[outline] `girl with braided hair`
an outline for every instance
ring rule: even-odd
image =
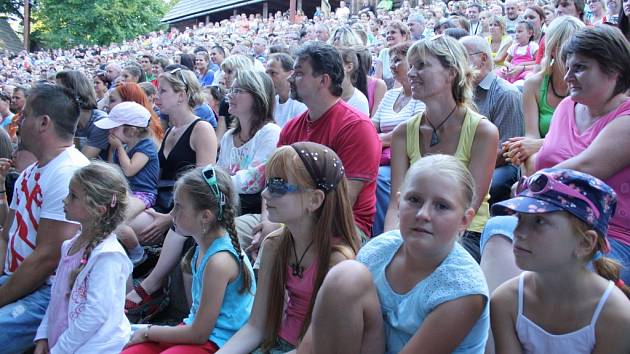
[[[127,180],[119,170],[112,165],[101,162],[94,162],[75,172],[70,182],[68,195],[64,201],[64,209],[67,219],[81,224],[81,231],[73,238],[64,242],[61,249],[61,258],[51,290],[51,299],[44,318],[39,327],[35,338],[36,346],[35,353],[73,353],[77,352],[106,353],[118,352],[123,348],[131,333],[130,325],[124,313],[125,287],[128,278],[131,274],[133,266],[113,231],[124,220],[128,202],[127,191],[128,187]]]
[[[180,326],[147,326],[137,330],[132,336],[125,354],[154,353],[214,353],[221,347],[248,321],[256,290],[253,271],[249,261],[240,247],[236,232],[235,221],[238,205],[236,192],[230,176],[224,170],[209,164],[207,167],[191,170],[179,178],[175,185],[173,216],[175,231],[183,235],[191,235],[197,243],[191,264],[192,272],[192,304],[189,315]]]
[[[261,261],[256,299],[250,319],[221,350],[220,353],[249,353],[259,347],[254,353],[285,353],[295,348],[308,328],[315,299],[324,278],[331,267],[343,260],[353,259],[360,245],[353,219],[352,208],[348,198],[348,186],[342,163],[334,151],[322,145],[310,142],[300,142],[278,148],[266,165],[266,187],[262,194],[267,204],[270,220],[285,225],[264,239],[260,256]]]

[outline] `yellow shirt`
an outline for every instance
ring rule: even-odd
[[[457,148],[454,156],[464,163],[468,167],[471,159],[471,152],[475,134],[478,124],[485,117],[469,109],[464,119]],[[410,164],[412,164],[422,157],[420,150],[420,125],[423,114],[420,114],[408,121],[406,136],[406,149]],[[481,233],[489,217],[489,200],[490,196],[488,191],[473,220],[469,226],[468,231],[478,232]]]

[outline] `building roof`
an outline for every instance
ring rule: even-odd
[[[263,2],[265,0],[181,0],[162,18],[162,22],[173,23],[217,12],[228,10],[234,8]]]
[[[6,18],[0,18],[0,49],[3,50],[7,49],[11,52],[17,53],[24,49],[22,41],[20,39],[10,26]]]

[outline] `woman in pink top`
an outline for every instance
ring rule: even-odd
[[[630,99],[627,94],[630,87],[630,67],[627,63],[630,53],[630,45],[618,29],[609,25],[583,29],[576,33],[563,47],[561,55],[567,70],[565,77],[570,95],[559,104],[554,113],[551,125],[542,148],[535,156],[535,170],[552,167],[577,170],[600,178],[616,191],[618,199],[616,211],[609,224],[608,235],[610,246],[608,257],[613,258],[623,265],[621,277],[625,283],[630,283],[630,156]],[[500,238],[492,238],[493,245],[482,234],[482,269],[485,261],[496,269],[505,269],[498,263],[513,264],[510,259],[505,260],[507,243],[504,248],[497,245],[505,241]],[[509,238],[513,237],[509,231],[500,234]],[[503,279],[507,280],[511,276],[506,274]],[[488,238],[494,235],[490,230]],[[485,276],[493,278],[493,273]],[[488,247],[484,250],[486,242]]]
[[[309,142],[301,142],[278,148],[266,165],[267,185],[262,195],[267,206],[269,220],[284,224],[282,228],[271,234],[264,240],[256,295],[250,319],[217,353],[249,353],[258,348],[254,353],[282,353],[290,351],[297,346],[309,325],[315,297],[329,268],[344,260],[354,258],[359,246],[359,241],[354,224],[351,206],[347,198],[348,188],[342,164],[335,152],[325,146]]]

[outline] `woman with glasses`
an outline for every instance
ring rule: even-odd
[[[281,128],[275,124],[273,115],[275,100],[275,92],[272,81],[265,73],[251,70],[241,70],[237,74],[228,95],[230,114],[236,118],[236,126],[230,129],[223,135],[217,164],[229,172],[235,185],[240,198],[240,214],[259,214],[261,205],[261,192],[264,187],[265,165],[267,161],[276,148]]]
[[[604,0],[587,0],[586,3],[590,11],[590,13],[587,17],[586,21],[588,25],[594,26],[603,24],[608,22],[606,6]]]
[[[173,205],[172,192],[175,181],[180,173],[194,166],[200,167],[215,163],[217,152],[217,142],[214,130],[209,123],[194,115],[193,108],[204,100],[203,91],[194,73],[186,69],[177,68],[160,75],[158,97],[156,102],[162,112],[169,115],[171,126],[166,132],[158,153],[160,164],[160,180],[158,186],[158,196],[154,210],[148,209],[134,219],[139,223],[143,223],[146,227],[136,227],[141,230],[137,237],[147,244],[160,243],[162,236],[168,230],[166,237],[163,242],[163,249],[180,248],[186,238],[169,229],[172,225],[172,218],[169,213]],[[161,289],[163,281],[179,258],[179,253],[173,253],[166,257],[162,256],[149,276],[136,286],[127,296],[125,308],[132,319],[145,320],[160,312],[164,294]]]
[[[223,71],[222,82],[223,88],[227,90],[231,87],[238,71],[243,70],[254,70],[255,67],[253,58],[243,55],[231,55],[224,60],[221,65],[221,70]],[[234,119],[229,112],[229,102],[227,96],[225,96],[219,105],[218,126],[216,130],[218,141],[222,141],[222,136],[228,129],[233,127]]]
[[[416,42],[408,51],[407,58],[410,68],[408,74],[413,99],[424,101],[426,107],[423,113],[399,125],[394,129],[391,146],[391,191],[389,205],[385,220],[384,231],[395,229],[398,223],[397,194],[409,166],[424,156],[438,153],[452,155],[458,158],[467,166],[475,180],[475,196],[471,205],[476,215],[461,239],[463,246],[479,261],[479,239],[484,226],[489,216],[489,188],[496,161],[496,150],[499,140],[498,130],[495,125],[476,112],[472,99],[473,95],[472,86],[473,75],[464,46],[450,36],[440,36],[433,39]]]
[[[555,109],[549,130],[542,146],[534,158],[534,171],[552,167],[572,169],[592,175],[602,180],[616,191],[618,200],[616,211],[610,221],[607,237],[610,244],[608,256],[622,265],[621,278],[625,283],[630,283],[630,206],[628,186],[630,179],[630,140],[626,139],[630,132],[630,99],[627,93],[630,88],[630,68],[627,64],[627,59],[630,55],[630,44],[616,27],[609,26],[598,26],[594,28],[585,28],[576,33],[563,45],[559,55],[566,67],[565,80],[568,86],[568,97],[562,100]],[[501,232],[484,231],[482,238],[482,251],[485,244],[482,265],[487,264],[484,270],[491,289],[519,273],[521,269],[515,269],[509,274],[502,270],[508,267],[513,268],[514,258],[511,251],[516,219],[508,216],[503,218],[512,218],[501,221],[492,221],[493,229]],[[498,234],[505,237],[492,237]]]

